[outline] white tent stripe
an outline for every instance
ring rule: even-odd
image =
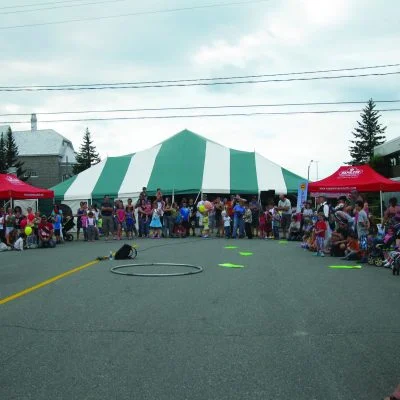
[[[138,197],[138,196],[142,190],[142,187],[147,186],[153,169],[156,158],[161,148],[162,144],[159,144],[149,149],[139,152],[132,156],[129,166],[119,190],[118,197],[121,198]]]
[[[277,193],[287,193],[287,189],[283,174],[282,168],[278,165],[260,155],[261,154],[255,153],[256,168],[257,174],[258,188],[259,192],[264,191],[273,190]]]
[[[230,149],[210,141],[207,141],[202,184],[202,191],[206,193],[230,193]]]
[[[91,199],[92,193],[102,172],[107,160],[104,160],[99,163],[80,173],[70,187],[69,187],[64,196],[64,200],[87,200]]]

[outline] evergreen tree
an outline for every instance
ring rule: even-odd
[[[18,160],[18,156],[19,154],[18,147],[15,141],[11,128],[9,126],[7,133],[5,144],[5,159],[6,163],[5,164],[6,170],[13,167],[16,168],[17,172],[16,174],[18,178],[22,180],[26,180],[27,178],[23,176],[26,171],[22,169],[24,163]]]
[[[101,160],[98,153],[96,152],[96,148],[93,144],[93,140],[91,138],[91,133],[87,127],[83,138],[83,142],[80,147],[79,151],[76,155],[77,164],[75,164],[73,170],[74,174],[77,174],[83,171],[100,162]]]
[[[385,135],[386,125],[384,128],[379,122],[380,114],[375,109],[375,104],[371,98],[368,102],[361,115],[362,122],[357,121],[357,126],[353,132],[354,140],[349,141],[354,145],[350,147],[350,155],[353,159],[347,164],[355,165],[368,163],[373,157],[375,147],[385,142]]]
[[[3,133],[2,132],[0,139],[0,173],[5,173],[7,172],[6,157],[5,146],[5,142]]]

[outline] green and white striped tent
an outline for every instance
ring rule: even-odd
[[[55,199],[74,207],[81,201],[99,201],[106,194],[113,198],[126,199],[130,197],[136,199],[144,186],[148,188],[148,194],[153,194],[159,186],[165,194],[185,194],[202,192],[207,193],[226,193],[257,194],[263,191],[274,190],[280,193],[297,192],[299,182],[305,180],[274,163],[255,152],[248,152],[230,149],[189,131],[185,130],[161,143],[146,150],[125,156],[109,157],[101,162],[52,188],[55,193]]]

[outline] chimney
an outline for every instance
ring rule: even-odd
[[[37,131],[37,119],[36,114],[32,114],[31,117],[31,131],[33,132]]]

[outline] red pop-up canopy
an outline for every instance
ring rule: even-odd
[[[400,192],[400,183],[386,178],[379,174],[368,165],[363,165],[359,166],[341,166],[336,172],[330,176],[317,182],[309,183],[308,189],[310,193],[345,193],[354,190],[361,192]]]
[[[0,174],[0,199],[37,199],[41,198],[45,199],[54,198],[54,192],[51,190],[43,189],[32,186],[18,179],[16,176],[8,174]]]

